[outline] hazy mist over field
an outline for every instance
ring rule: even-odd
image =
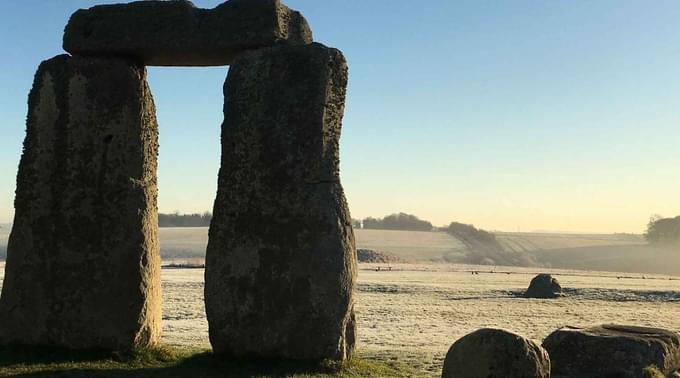
[[[405,262],[422,263],[444,263],[473,264],[482,263],[489,266],[519,266],[600,271],[678,275],[677,266],[680,266],[680,249],[677,245],[663,246],[649,246],[641,235],[627,234],[519,233],[494,233],[504,250],[494,255],[488,252],[471,248],[455,237],[445,232],[437,231],[412,231],[355,229],[357,248],[371,249],[392,254]],[[190,227],[182,228],[160,228],[161,254],[163,259],[181,262],[202,262],[205,256],[208,234],[208,227]],[[0,260],[5,258],[10,224],[1,224],[0,229]],[[516,258],[507,260],[508,255]]]
[[[671,275],[678,275],[677,268],[680,264],[680,254],[675,247],[656,247],[647,245],[641,236],[620,234],[557,234],[535,233],[498,233],[498,238],[508,254],[513,253],[528,257],[523,261],[532,261],[525,264],[514,264],[519,266],[636,273],[651,273]],[[356,229],[355,233],[357,248],[365,248],[388,252],[397,256],[406,262],[421,263],[474,263],[474,257],[481,252],[468,249],[461,241],[444,232],[429,232]],[[205,247],[207,243],[208,228],[160,228],[161,254],[165,260],[186,261],[202,260],[205,254]],[[485,263],[491,267],[504,265],[491,260]]]

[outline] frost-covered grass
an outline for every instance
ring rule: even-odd
[[[391,264],[392,271],[375,271],[377,267],[385,268],[386,264],[360,264],[356,307],[358,324],[358,349],[360,357],[372,361],[397,361],[412,367],[420,375],[439,376],[443,358],[451,343],[460,337],[479,328],[489,326],[507,328],[540,341],[552,331],[565,325],[584,326],[605,323],[619,323],[652,326],[680,330],[680,281],[673,277],[627,274],[578,271],[552,270],[565,289],[567,297],[551,300],[525,299],[520,296],[534,275],[545,269],[466,266],[447,264]],[[173,345],[189,345],[209,349],[206,323],[203,307],[203,271],[199,269],[163,270],[164,318],[163,342]],[[470,270],[495,273],[470,274]]]
[[[481,327],[498,327],[507,328],[540,341],[552,331],[565,325],[584,326],[605,323],[631,324],[680,330],[680,281],[674,277],[577,271],[549,270],[561,281],[567,296],[553,300],[525,299],[520,295],[538,269],[534,268],[510,268],[440,264],[392,264],[392,271],[375,271],[379,265],[360,264],[356,302],[358,326],[358,364],[341,372],[346,376],[369,376],[375,372],[374,376],[437,376],[441,374],[441,365],[448,347],[460,337]],[[114,359],[101,359],[94,361],[33,362],[25,366],[2,367],[0,376],[53,369],[79,371],[96,368],[98,376],[179,376],[190,373],[200,376],[195,369],[207,369],[204,364],[209,359],[203,351],[210,349],[203,303],[203,269],[170,269],[162,271],[163,289],[163,341],[178,357],[168,361],[119,362]],[[469,270],[477,270],[483,273],[472,275]]]
[[[443,358],[449,346],[460,337],[479,328],[489,326],[507,328],[540,341],[552,331],[565,325],[584,326],[605,323],[631,324],[680,330],[680,282],[674,277],[635,273],[613,273],[535,268],[476,266],[436,263],[412,263],[408,264],[391,264],[392,271],[385,271],[385,264],[376,265],[360,264],[356,302],[358,326],[358,363],[370,365],[370,369],[394,369],[379,376],[409,375],[440,376]],[[163,297],[163,342],[180,356],[178,361],[163,362],[160,367],[133,368],[131,373],[117,361],[95,362],[104,366],[106,371],[114,371],[129,376],[137,376],[137,370],[142,369],[144,374],[169,375],[168,364],[185,369],[207,357],[199,351],[209,350],[208,334],[203,302],[203,269],[164,269],[162,273]],[[515,235],[543,247],[571,246],[541,252],[559,265],[585,269],[594,266],[604,268],[623,267],[625,271],[634,272],[648,268],[678,275],[677,268],[680,264],[680,253],[647,250],[645,246],[631,242],[630,236],[575,236],[543,235],[531,236]],[[357,230],[357,245],[391,252],[403,256],[435,256],[460,247],[456,240],[442,233]],[[188,250],[202,257],[207,239],[207,229],[161,229],[161,246],[175,251]],[[534,275],[544,270],[556,275],[568,295],[554,300],[524,299],[520,295]],[[481,271],[478,275],[471,274],[470,270]],[[4,272],[4,263],[0,263],[0,272]],[[350,369],[342,374],[356,374]],[[88,369],[82,363],[77,369]],[[367,370],[358,375],[369,375]]]
[[[447,348],[460,337],[481,327],[499,327],[513,330],[540,342],[550,332],[565,325],[582,326],[605,323],[617,323],[654,326],[680,330],[680,281],[670,280],[666,277],[646,277],[616,278],[622,275],[588,272],[553,271],[567,291],[567,297],[551,300],[525,299],[520,296],[537,270],[516,268],[504,268],[502,273],[481,273],[476,276],[448,265],[394,266],[391,272],[362,269],[359,276],[359,294],[357,304],[357,316],[359,320],[359,348],[368,355],[383,359],[394,355],[434,377],[439,373]],[[471,269],[489,270],[489,267],[466,267]]]

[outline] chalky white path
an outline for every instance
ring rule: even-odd
[[[587,325],[612,322],[661,327],[680,331],[680,281],[657,277],[617,278],[617,274],[607,273],[597,277],[583,276],[586,272],[552,271],[559,274],[558,279],[569,292],[569,296],[553,300],[522,299],[515,295],[524,290],[535,272],[530,269],[512,268],[502,270],[513,273],[482,273],[478,275],[457,271],[465,267],[450,265],[395,265],[392,271],[375,271],[372,265],[360,264],[356,310],[359,329],[358,349],[361,356],[390,360],[395,359],[417,367],[424,376],[439,376],[443,358],[450,344],[463,335],[481,327],[501,327],[511,329],[539,341],[553,330],[565,325]],[[203,303],[203,269],[164,269],[162,273],[163,287],[163,341],[168,344],[193,346],[209,348],[207,329]],[[0,266],[4,270],[4,262]]]

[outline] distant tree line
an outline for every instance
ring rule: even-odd
[[[166,214],[158,213],[158,219],[159,227],[208,227],[212,218],[212,214],[209,212],[205,212],[201,214],[196,213],[192,214],[179,214],[179,211],[172,214]]]
[[[363,219],[363,228],[366,229],[395,230],[423,231],[432,231],[433,227],[429,221],[421,220],[417,216],[404,213],[397,213],[386,216],[381,219],[370,217]],[[353,220],[353,224],[359,223],[357,220]]]
[[[676,244],[680,244],[680,216],[673,218],[664,218],[657,215],[652,217],[651,217],[644,235],[645,239],[651,244],[661,245]]]

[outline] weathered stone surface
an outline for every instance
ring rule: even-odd
[[[215,352],[235,357],[302,359],[349,359],[355,344],[355,329],[353,292],[356,272],[356,251],[350,216],[339,177],[339,141],[347,80],[347,65],[340,51],[316,44],[301,46],[281,46],[245,52],[234,61],[225,84],[225,120],[222,127],[222,159],[206,257],[205,298],[210,340]]]
[[[643,369],[654,364],[664,375],[669,376],[675,371],[680,369],[680,334],[666,330],[653,328],[619,325],[602,325],[589,328],[566,327],[553,332],[544,340],[543,345],[549,352],[553,366],[553,374],[563,376],[594,377],[641,377]]]
[[[6,268],[0,301],[0,343],[65,347],[118,349],[153,344],[159,340],[161,315],[160,302],[160,260],[157,236],[156,181],[157,129],[154,104],[146,80],[146,69],[124,60],[76,58],[63,55],[43,62],[38,69],[30,95],[26,137],[17,180],[14,223],[8,243]]]
[[[473,378],[484,377],[489,378],[514,377],[519,378],[550,377],[551,366],[548,354],[542,347],[531,340],[506,330],[490,328],[482,328],[459,339],[451,346],[446,356],[442,374],[442,378]]]
[[[169,66],[205,66],[230,64],[236,55],[245,50],[283,43],[298,44],[308,44],[312,42],[312,34],[308,24],[301,14],[282,5],[279,0],[231,0],[209,10],[197,8],[188,0],[161,1],[135,1],[128,4],[100,5],[84,10],[79,10],[72,15],[65,29],[63,45],[64,49],[72,54],[93,55],[130,56],[148,65]]]
[[[562,290],[561,286],[557,280],[549,274],[539,274],[534,277],[524,295],[525,298],[544,298],[542,299],[555,298],[561,296]]]

